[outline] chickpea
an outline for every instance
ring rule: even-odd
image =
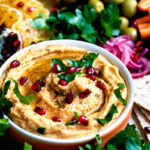
[[[89,0],[89,4],[92,4],[96,12],[99,13],[104,9],[104,5],[102,1],[98,0]]]
[[[120,30],[124,30],[125,27],[126,29],[129,25],[129,20],[125,17],[122,16],[118,18],[121,20]]]

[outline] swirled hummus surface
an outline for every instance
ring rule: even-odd
[[[26,130],[36,134],[42,135],[46,137],[61,139],[70,139],[77,138],[97,133],[113,123],[121,114],[125,107],[118,99],[113,91],[118,88],[118,83],[123,83],[126,87],[120,90],[122,97],[127,101],[128,94],[124,79],[122,77],[119,72],[118,68],[112,64],[103,56],[99,54],[94,60],[92,66],[95,69],[101,73],[99,75],[92,73],[92,77],[88,77],[87,74],[91,74],[87,67],[85,65],[80,68],[76,69],[76,75],[74,79],[68,83],[60,82],[61,78],[58,76],[66,73],[66,71],[62,72],[58,71],[59,72],[54,71],[54,66],[56,66],[54,62],[52,66],[52,59],[60,59],[69,69],[72,65],[65,59],[79,60],[86,56],[89,56],[90,51],[81,48],[68,46],[58,45],[48,45],[44,46],[36,46],[21,54],[14,59],[20,62],[19,66],[12,68],[8,65],[8,67],[3,75],[1,79],[1,88],[3,89],[5,82],[11,79],[11,84],[5,97],[10,100],[13,104],[8,115],[15,123]],[[18,86],[20,93],[24,96],[26,96],[33,93],[34,98],[28,105],[21,102],[14,92],[15,83],[12,80],[16,80],[18,82]],[[114,104],[117,108],[117,112],[113,114],[112,119],[106,122],[103,122],[103,125],[99,124],[95,118],[105,119],[109,112]],[[26,77],[27,81],[22,86],[20,81],[21,77]],[[44,84],[37,89],[36,82],[41,80]],[[72,101],[66,101],[66,97],[71,93],[73,93],[72,97],[68,100]],[[98,86],[98,82],[105,86],[105,88]],[[44,132],[39,132],[39,128],[44,128]],[[75,122],[72,124],[66,125],[67,122]],[[79,117],[79,121],[75,116],[75,112]],[[88,94],[84,91],[89,90]],[[92,78],[94,75],[94,79]]]

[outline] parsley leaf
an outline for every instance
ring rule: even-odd
[[[145,142],[142,147],[142,150],[150,150],[150,142]]]
[[[66,126],[78,124],[79,118],[79,114],[78,116],[77,112],[74,112],[76,119],[75,121],[66,122],[65,124]]]
[[[114,2],[110,3],[100,14],[100,25],[102,33],[101,31],[100,34],[100,39],[102,42],[106,42],[107,40],[108,39],[113,37],[114,36],[118,36],[120,33],[120,29],[119,29],[121,22],[119,19],[119,9],[116,3]]]
[[[15,86],[13,90],[13,91],[18,98],[20,102],[25,104],[28,105],[29,105],[30,101],[33,101],[34,97],[34,95],[32,94],[27,95],[29,96],[25,96],[21,95],[21,94],[18,88],[18,84],[16,80],[13,80],[14,84],[15,82]]]
[[[127,105],[127,101],[122,97],[121,92],[120,90],[126,87],[125,86],[123,83],[118,83],[117,86],[118,84],[118,88],[114,90],[115,95],[123,105]]]
[[[4,88],[4,90],[1,96],[1,97],[5,97],[4,96],[7,92],[9,88],[11,81],[9,80],[5,83]]]
[[[0,119],[0,136],[3,136],[8,128],[9,128],[10,124],[9,126],[9,120],[7,119]]]
[[[32,150],[32,146],[26,142],[24,142],[24,146],[23,150]]]
[[[51,67],[55,66],[53,65],[57,63],[60,67],[62,72],[64,72],[68,67],[63,63],[61,59],[52,59]]]
[[[104,126],[104,123],[107,123],[111,121],[113,117],[114,113],[118,113],[117,108],[117,106],[113,104],[112,104],[111,108],[107,115],[106,115],[105,119],[100,119],[96,118],[97,122],[102,126]]]
[[[43,135],[44,135],[46,128],[45,127],[41,127],[37,129],[37,132]]]
[[[80,60],[76,60],[66,59],[67,62],[72,66],[76,67],[77,69],[77,67],[82,68],[85,64],[86,63],[84,59],[82,57]]]

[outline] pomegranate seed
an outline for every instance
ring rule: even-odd
[[[36,9],[33,7],[29,7],[28,10],[28,12],[32,12]]]
[[[20,80],[20,85],[22,86],[26,84],[28,80],[28,78],[26,77],[21,77]]]
[[[73,102],[74,94],[72,91],[71,93],[69,93],[66,97],[65,102],[69,104],[71,104]]]
[[[4,48],[1,52],[2,55],[4,55],[8,53],[9,52],[5,49]]]
[[[57,117],[58,116],[53,116],[51,119],[55,122],[61,122],[61,118]]]
[[[24,5],[24,3],[22,2],[18,2],[17,5],[17,7],[23,7]]]
[[[67,74],[71,74],[75,72],[76,70],[76,68],[74,67],[68,67],[70,68],[66,69],[65,73]]]
[[[80,93],[79,97],[81,98],[85,98],[88,97],[91,92],[89,89],[86,89],[86,90],[81,93]]]
[[[106,87],[102,82],[98,81],[96,85],[98,87],[103,90],[107,89],[106,88]]]
[[[133,57],[134,61],[137,61],[139,59],[140,55],[139,53],[135,53],[134,58]]]
[[[31,89],[37,92],[39,92],[41,90],[41,86],[38,84],[33,84],[31,87]]]
[[[144,130],[146,134],[150,134],[150,127],[145,127]]]
[[[81,70],[82,69],[78,67],[77,66],[76,71],[80,72]]]
[[[104,43],[100,41],[99,46],[101,46],[101,48],[104,44]]]
[[[54,64],[52,71],[55,73],[60,73],[61,71],[61,70],[60,66],[56,63],[57,64]]]
[[[57,11],[57,7],[54,7],[50,9],[50,12],[56,12]]]
[[[34,84],[40,85],[41,87],[45,86],[45,82],[44,84],[43,80],[37,80]]]
[[[7,59],[11,56],[10,53],[8,53],[4,55],[3,58],[6,59]]]
[[[137,28],[137,23],[136,20],[132,21],[131,26],[131,27],[136,28]]]
[[[18,47],[20,45],[20,41],[19,40],[15,40],[13,43],[13,47]]]
[[[20,66],[20,62],[17,60],[15,60],[11,62],[10,67],[11,68],[15,68],[19,66]]]
[[[101,72],[97,69],[94,68],[94,73],[96,76],[100,76],[101,74]]]
[[[60,79],[59,82],[59,84],[63,85],[61,86],[66,86],[67,84],[66,80],[64,79]]]
[[[76,120],[76,116],[73,116],[72,121],[75,121]]]
[[[87,117],[82,115],[82,116],[79,117],[79,120],[80,124],[87,126],[89,122],[88,118]]]
[[[38,114],[41,115],[45,115],[46,114],[46,110],[39,107],[36,107],[34,111]]]
[[[143,48],[141,45],[139,48],[138,46],[138,50],[141,50],[139,51],[143,50]]]
[[[11,38],[16,39],[17,39],[17,34],[13,32],[9,33],[8,39],[9,38],[13,39]]]
[[[88,67],[90,68],[87,68],[87,74],[94,74],[94,69],[92,67]]]
[[[6,31],[6,27],[5,24],[2,24],[0,27],[0,35],[5,29]]]
[[[96,77],[95,76],[90,74],[86,74],[86,78],[89,78],[94,81],[96,80]]]
[[[139,47],[142,43],[142,41],[140,40],[136,42],[135,47]]]

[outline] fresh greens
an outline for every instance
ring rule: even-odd
[[[9,126],[9,120],[7,119],[0,119],[0,136],[3,136],[8,128],[9,128],[10,124]]]
[[[76,111],[75,113],[74,111],[75,117],[76,120],[68,122],[65,123],[66,126],[77,124],[78,124],[79,120],[79,116]]]
[[[43,135],[44,135],[46,128],[45,127],[41,127],[37,129],[37,132]]]
[[[96,118],[96,121],[102,126],[104,126],[104,123],[107,123],[111,121],[113,117],[114,113],[118,113],[117,109],[117,105],[116,107],[113,103],[110,110],[104,119],[100,119]]]
[[[54,64],[58,64],[60,66],[61,70],[61,72],[64,72],[68,67],[63,63],[61,59],[52,59],[51,67],[55,66],[54,65]]]
[[[23,96],[20,92],[18,86],[18,84],[16,80],[13,80],[14,84],[15,82],[15,86],[13,90],[13,91],[21,103],[23,103],[27,105],[29,105],[30,102],[33,101],[34,97],[34,95],[32,94],[27,95],[29,96]]]
[[[121,20],[119,20],[119,9],[117,5],[115,5],[117,4],[113,2],[109,4],[100,14],[100,30],[101,28],[100,36],[99,36],[101,41],[104,42],[113,37],[114,36],[118,36],[120,34],[120,30],[119,28],[121,24]]]
[[[122,83],[118,83],[117,86],[118,84],[118,88],[114,90],[115,95],[123,105],[127,105],[127,101],[122,97],[121,93],[121,89],[125,88],[125,85]]]
[[[95,136],[97,143],[95,146],[93,146],[89,144],[87,144],[83,147],[80,146],[78,149],[81,150],[86,150],[84,149],[89,150],[100,150],[101,145],[102,141],[98,134]]]
[[[23,150],[32,150],[32,146],[26,142],[24,142],[24,146]]]
[[[51,39],[70,39],[81,40],[96,44],[99,44],[99,41],[105,42],[111,37],[119,35],[120,31],[119,27],[120,27],[121,22],[119,19],[119,11],[118,6],[114,3],[113,2],[108,5],[108,7],[103,10],[100,14],[96,12],[92,5],[88,4],[77,5],[71,9],[68,7],[64,8],[66,9],[61,9],[55,12],[51,12],[49,17],[47,18],[45,17],[40,13],[38,17],[33,19],[31,23],[32,27],[36,28],[39,30],[46,28],[52,31],[54,31],[54,33],[51,37]]]
[[[144,141],[140,139],[140,136],[137,130],[136,129],[135,125],[129,125],[125,128],[126,129],[121,131],[108,141],[108,143],[100,150],[150,150],[150,142],[142,142]],[[93,145],[91,145],[87,144],[87,145],[83,147],[80,147],[77,149],[81,150],[98,150],[100,149],[101,141],[98,134],[97,136],[96,134],[97,145],[99,145],[100,146],[96,149],[95,149]],[[98,138],[100,139],[97,139]]]

